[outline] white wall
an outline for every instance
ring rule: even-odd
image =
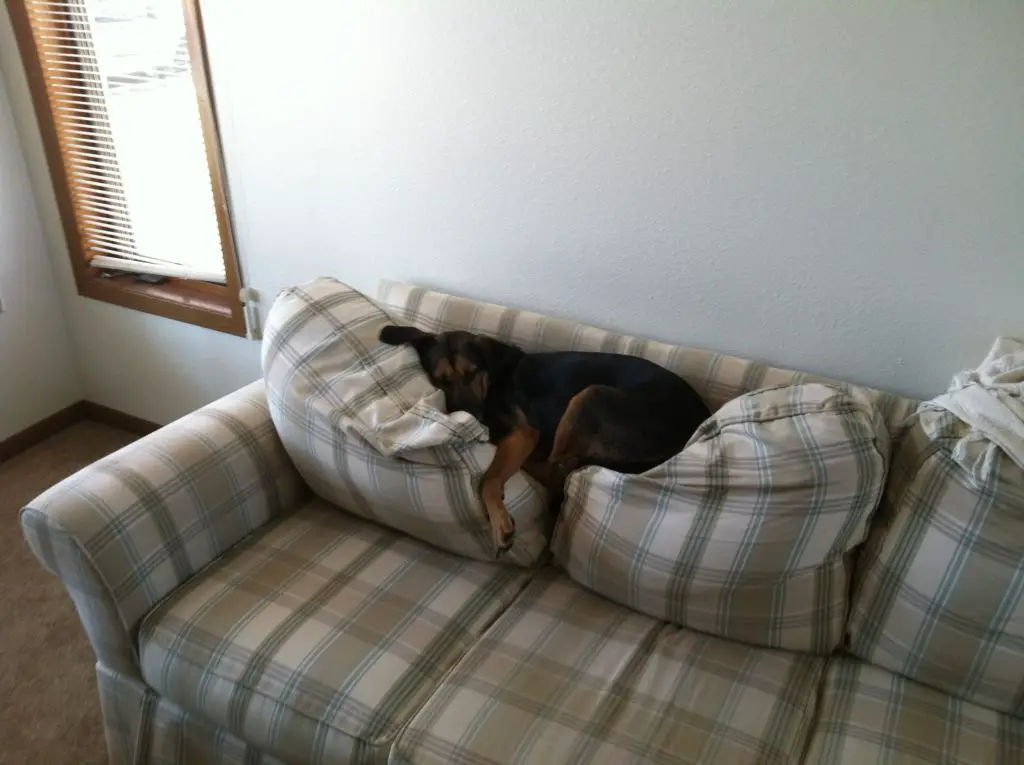
[[[0,441],[80,399],[82,390],[65,324],[62,307],[34,202],[28,175],[4,84],[0,79],[0,301],[4,305],[0,317]]]
[[[203,4],[241,256],[248,281],[269,298],[285,284],[328,273],[371,291],[379,277],[399,278],[696,346],[708,347],[926,397],[943,388],[954,370],[980,361],[997,333],[1024,334],[1024,4],[1016,0],[826,4],[509,0],[502,1],[294,0],[283,14],[279,3],[221,0]],[[258,375],[257,345],[76,298],[67,273],[62,276],[89,397],[151,419],[167,420]],[[21,103],[28,153],[37,178],[46,177],[27,106]],[[49,231],[60,232],[45,187]]]

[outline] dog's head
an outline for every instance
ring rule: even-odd
[[[427,333],[415,328],[391,325],[383,328],[379,336],[380,341],[389,345],[410,345],[416,350],[423,368],[434,385],[444,392],[448,412],[465,411],[483,421],[484,402],[495,383],[511,373],[523,352],[514,346],[484,336],[462,331],[454,331],[437,334]]]

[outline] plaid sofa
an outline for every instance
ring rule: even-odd
[[[859,388],[881,413],[893,444],[893,474],[857,566],[848,642],[829,656],[752,646],[667,623],[592,593],[555,567],[519,569],[458,557],[316,499],[288,458],[272,424],[263,383],[254,383],[111,455],[47,491],[22,511],[22,531],[39,560],[65,584],[96,653],[98,685],[111,763],[126,763],[368,763],[476,765],[578,763],[871,763],[981,765],[1024,765],[1024,541],[1019,504],[994,499],[1014,478],[1007,473],[980,487],[947,466],[913,414],[918,402]],[[577,324],[398,284],[383,283],[379,300],[397,319],[431,330],[462,328],[506,338],[528,349],[610,350],[647,356],[683,375],[714,408],[747,391],[794,382],[829,381],[744,360],[632,338]],[[939,570],[941,598],[921,584]],[[958,522],[970,532],[952,545]]]

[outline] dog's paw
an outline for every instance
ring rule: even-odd
[[[515,522],[510,515],[505,514],[504,518],[498,519],[492,523],[492,534],[495,547],[495,557],[499,558],[505,553],[512,548],[514,542],[515,532]]]

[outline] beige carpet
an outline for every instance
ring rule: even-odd
[[[0,649],[0,764],[5,765],[98,765],[107,761],[94,674],[94,657],[71,602],[59,582],[41,567],[23,540],[18,523],[18,510],[43,490],[100,457],[134,440],[131,434],[95,423],[79,423],[7,462],[0,463]]]

